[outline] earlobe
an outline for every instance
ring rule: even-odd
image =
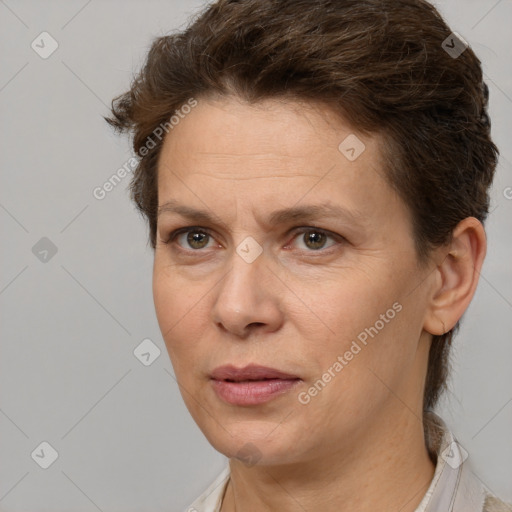
[[[462,220],[454,230],[451,242],[438,250],[442,256],[435,270],[437,276],[429,298],[429,305],[425,319],[424,329],[434,335],[442,335],[452,329],[460,319],[470,303],[475,293],[486,252],[486,238],[484,229],[480,221],[473,217],[469,217]]]

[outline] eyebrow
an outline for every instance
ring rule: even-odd
[[[364,217],[362,213],[358,211],[352,211],[337,205],[327,203],[320,205],[310,205],[298,206],[277,210],[270,214],[267,221],[269,225],[284,224],[292,222],[311,221],[327,218],[341,218],[346,220],[352,224],[362,225]],[[173,199],[163,204],[158,208],[157,217],[166,213],[173,213],[197,222],[216,224],[228,230],[228,225],[216,215],[208,211],[196,209],[179,203]]]

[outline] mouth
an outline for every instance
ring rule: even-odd
[[[220,399],[232,405],[246,406],[257,405],[267,402],[290,391],[302,381],[298,376],[275,369],[263,366],[251,365],[241,368],[237,368],[230,365],[215,368],[211,375],[211,380],[214,390]]]
[[[298,375],[293,375],[273,368],[251,364],[242,368],[238,368],[231,365],[227,365],[216,368],[211,374],[211,378],[215,380],[222,381],[242,382],[243,381],[256,381],[280,379],[283,380],[299,379]]]
[[[264,378],[260,379],[224,379],[225,382],[234,382],[238,383],[247,382],[258,382],[272,380],[291,380],[293,379],[288,379],[270,378]]]

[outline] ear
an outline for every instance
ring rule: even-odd
[[[429,304],[425,318],[424,329],[434,335],[443,335],[454,327],[470,304],[476,289],[486,252],[487,245],[485,231],[480,221],[473,217],[469,217],[462,220],[454,230],[452,240],[448,245],[438,249],[435,256],[437,261],[433,283],[429,298]]]

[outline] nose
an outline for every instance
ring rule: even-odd
[[[216,288],[217,293],[212,311],[212,320],[219,328],[240,338],[247,338],[251,332],[273,332],[279,329],[283,320],[279,298],[279,282],[265,263],[264,252],[252,263],[245,262],[238,254],[234,252],[231,268]]]

